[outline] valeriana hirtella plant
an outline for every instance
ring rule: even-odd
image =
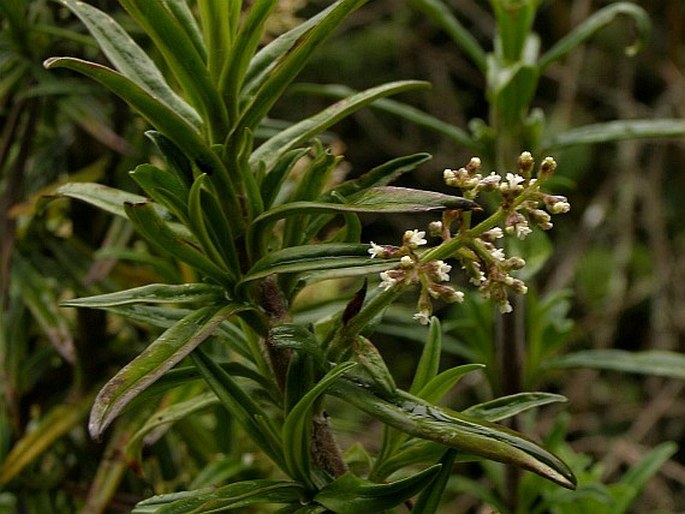
[[[340,0],[264,46],[260,44],[264,24],[278,1],[268,0],[253,3],[198,1],[194,11],[187,2],[166,0],[119,0],[124,8],[150,38],[168,76],[110,16],[80,1],[61,0],[89,29],[113,67],[66,57],[48,59],[47,68],[67,68],[91,77],[121,97],[155,129],[148,132],[165,164],[142,164],[130,173],[145,196],[94,184],[72,184],[59,188],[57,194],[83,200],[129,220],[148,244],[183,266],[184,283],[159,283],[66,302],[68,306],[103,309],[163,328],[164,332],[102,387],[94,402],[89,421],[90,435],[99,440],[118,417],[127,418],[137,429],[130,437],[134,461],[146,434],[159,431],[159,419],[179,420],[220,404],[274,467],[266,476],[150,498],[139,503],[134,512],[217,512],[261,504],[282,504],[284,512],[370,513],[388,510],[419,494],[415,512],[434,513],[455,459],[484,458],[519,466],[570,489],[576,481],[564,462],[523,435],[492,423],[527,409],[561,399],[541,393],[505,398],[457,412],[435,404],[463,375],[481,366],[460,366],[439,373],[440,323],[431,315],[434,301],[460,302],[463,294],[449,282],[453,265],[461,265],[480,291],[508,311],[508,293],[525,293],[525,285],[512,274],[525,263],[496,246],[500,233],[524,237],[533,226],[550,227],[549,214],[569,209],[565,199],[544,194],[539,188],[556,165],[546,158],[534,177],[532,156],[522,154],[516,174],[481,176],[477,158],[462,170],[444,172],[447,183],[460,188],[463,197],[387,185],[429,159],[425,153],[400,157],[343,182],[332,179],[340,159],[315,139],[317,135],[343,117],[378,98],[425,85],[414,80],[387,84],[353,95],[276,133],[268,130],[267,115],[316,48],[364,0]],[[416,320],[431,327],[410,391],[400,390],[371,340],[373,322],[411,284],[420,288]],[[352,473],[336,441],[326,409],[327,396],[336,396],[384,425],[381,450],[363,476]],[[428,230],[407,230],[399,247],[361,244],[359,213],[415,213],[439,212],[443,218]],[[363,282],[356,295],[314,322],[298,323],[293,307],[304,288],[336,277]],[[473,224],[478,194],[498,195],[498,209],[483,221]],[[367,301],[366,277],[381,273],[380,285]],[[428,238],[438,238],[439,244],[427,248]]]

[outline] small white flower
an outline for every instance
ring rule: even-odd
[[[468,170],[472,171],[476,171],[480,169],[482,164],[481,158],[477,157],[472,157],[466,167]]]
[[[383,257],[383,256],[385,252],[385,248],[382,246],[377,244],[372,241],[370,242],[371,248],[368,249],[368,252],[371,256],[371,258],[380,257],[378,256]]]
[[[506,300],[500,303],[499,302],[499,307],[500,313],[504,314],[509,313],[513,311],[513,309],[510,303]]]
[[[400,262],[401,267],[405,268],[409,268],[414,266],[414,261],[410,256],[406,255],[401,257]]]
[[[492,250],[491,249],[490,253],[493,258],[498,261],[503,261],[505,258],[505,254],[503,249],[501,248],[496,248]]]
[[[423,245],[427,244],[427,240],[424,238],[426,233],[425,231],[420,231],[416,229],[405,231],[403,240],[408,247],[413,249]]]
[[[490,190],[497,188],[500,183],[502,179],[500,175],[493,171],[489,175],[481,179],[478,185],[481,189]]]
[[[448,168],[443,171],[443,178],[447,186],[457,187],[459,183],[458,177],[456,171]]]
[[[506,175],[506,179],[509,184],[509,188],[513,190],[515,190],[519,184],[523,183],[526,179],[522,176],[517,174],[511,173],[507,173]]]
[[[571,207],[569,202],[565,201],[558,201],[551,205],[550,210],[551,214],[560,214],[569,212]]]
[[[397,283],[397,279],[392,277],[388,270],[380,273],[381,282],[379,283],[379,287],[386,291],[394,287]]]
[[[430,313],[425,311],[421,311],[419,312],[418,312],[413,315],[413,319],[419,321],[420,324],[425,325],[429,324],[430,320]]]
[[[527,223],[520,223],[516,224],[515,229],[516,237],[521,240],[525,239],[527,235],[529,235],[533,231],[529,228]]]
[[[453,267],[441,260],[438,260],[434,262],[435,269],[434,267],[435,277],[436,275],[437,279],[444,282],[450,280],[449,273]]]
[[[429,232],[431,236],[441,236],[443,231],[443,225],[442,221],[434,221],[429,224]]]
[[[499,227],[495,227],[487,231],[482,234],[482,238],[488,241],[493,241],[501,238],[505,235],[504,234],[503,230]]]

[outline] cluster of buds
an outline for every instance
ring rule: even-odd
[[[401,246],[379,245],[372,242],[369,251],[371,258],[400,258],[400,262],[398,267],[381,272],[379,287],[385,290],[401,285],[421,284],[421,291],[417,305],[417,312],[413,318],[424,324],[428,323],[433,312],[432,299],[438,299],[450,303],[463,301],[464,297],[463,293],[444,283],[450,280],[449,273],[453,267],[441,260],[432,260],[428,262],[422,263],[417,252],[418,248],[428,243],[425,238],[426,232],[415,229],[405,231]]]
[[[511,274],[525,265],[525,259],[516,256],[507,257],[499,240],[509,235],[522,240],[532,232],[531,226],[546,230],[552,228],[551,216],[569,211],[570,205],[565,197],[541,192],[540,185],[556,171],[556,162],[550,157],[543,159],[534,177],[535,162],[530,152],[524,152],[519,156],[517,173],[510,172],[502,176],[494,171],[489,174],[482,174],[480,158],[473,157],[463,168],[444,170],[443,176],[447,185],[459,188],[463,197],[473,200],[481,193],[491,193],[499,196],[499,210],[487,220],[473,228],[469,226],[470,216],[466,217],[459,211],[445,211],[441,221],[433,221],[428,228],[429,235],[447,242],[453,238],[453,225],[457,224],[462,243],[454,253],[472,284],[478,287],[481,294],[495,302],[503,314],[512,311],[508,298],[509,293],[525,294],[527,290],[525,283]],[[416,250],[427,243],[424,231],[410,230],[404,233],[402,246],[381,246],[372,242],[369,252],[372,257],[387,258],[400,257],[400,266],[381,273],[380,287],[387,290],[399,285],[421,284],[417,313],[414,318],[425,324],[432,313],[432,299],[440,299],[449,302],[463,301],[463,293],[444,283],[449,281],[450,266],[440,259],[422,263]]]

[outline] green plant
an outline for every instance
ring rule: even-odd
[[[518,257],[506,257],[493,243],[503,232],[526,235],[529,222],[549,229],[549,214],[567,211],[567,201],[539,189],[557,166],[551,158],[543,160],[536,175],[531,154],[520,155],[517,173],[482,175],[476,158],[464,168],[444,172],[447,184],[461,188],[466,198],[386,185],[427,160],[425,153],[401,157],[341,183],[331,180],[340,159],[314,140],[318,134],[348,114],[384,96],[425,86],[413,81],[386,84],[350,96],[256,144],[271,109],[317,47],[363,0],[341,0],[258,50],[263,27],[277,1],[258,2],[241,14],[241,2],[197,2],[198,21],[185,2],[124,0],[120,2],[153,43],[165,65],[166,75],[112,18],[92,6],[72,0],[61,0],[89,29],[114,68],[71,57],[49,58],[46,67],[72,69],[99,82],[123,99],[155,128],[148,133],[166,164],[142,164],[130,173],[146,197],[89,182],[58,187],[56,194],[86,201],[130,222],[152,249],[164,252],[181,266],[185,283],[160,283],[68,301],[63,305],[103,309],[160,327],[164,332],[99,390],[89,421],[90,435],[99,439],[118,416],[116,440],[134,433],[129,450],[135,456],[145,435],[221,405],[231,416],[217,416],[215,431],[239,426],[272,464],[254,478],[216,487],[203,487],[154,497],[139,504],[134,512],[182,512],[235,509],[260,504],[285,504],[281,512],[373,512],[394,508],[422,491],[414,511],[435,512],[455,459],[485,458],[518,465],[572,489],[574,476],[559,459],[520,434],[491,422],[561,398],[541,393],[505,398],[458,413],[434,404],[472,365],[438,373],[441,339],[439,322],[431,317],[433,301],[459,302],[463,294],[447,284],[451,267],[444,259],[457,258],[467,269],[472,280],[506,312],[509,292],[525,293],[526,285],[508,273],[526,264]],[[432,327],[410,391],[401,391],[369,338],[380,314],[405,290],[417,283],[420,289],[416,319]],[[325,396],[334,395],[385,424],[381,450],[365,479],[348,471],[325,411]],[[438,244],[423,251],[425,231],[408,230],[400,246],[360,244],[360,213],[422,213],[443,213],[430,229]],[[352,279],[359,289],[353,294],[332,290],[337,301],[325,316],[312,323],[299,323],[292,313],[302,289],[340,278]],[[481,222],[471,222],[477,194],[489,192],[499,206]],[[382,291],[367,296],[365,277],[380,272]],[[222,483],[209,464],[201,475],[206,484]],[[106,468],[96,480],[122,475]],[[242,449],[229,441],[229,451],[239,455]]]

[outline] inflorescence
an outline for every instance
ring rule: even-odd
[[[465,198],[474,200],[482,193],[493,193],[498,196],[499,206],[496,212],[472,228],[471,213],[458,210],[445,210],[441,220],[429,223],[428,236],[441,239],[439,246],[449,245],[451,257],[457,260],[469,279],[485,298],[492,299],[503,313],[511,312],[512,308],[508,298],[509,293],[524,294],[528,291],[525,283],[511,274],[526,265],[524,258],[516,256],[507,257],[501,243],[505,236],[513,236],[522,240],[532,232],[532,226],[547,230],[552,228],[551,215],[565,213],[571,209],[565,196],[547,194],[540,190],[540,185],[555,172],[557,164],[551,157],[546,157],[539,166],[536,176],[533,176],[534,161],[530,152],[523,152],[518,158],[518,173],[509,172],[503,177],[494,171],[484,177],[481,171],[481,160],[474,156],[467,165],[457,170],[445,169],[443,174],[446,185],[459,188]],[[432,300],[439,300],[451,303],[464,301],[464,293],[449,285],[451,265],[442,260],[425,257],[426,252],[418,249],[427,245],[426,231],[414,229],[404,232],[401,246],[372,244],[368,251],[372,258],[400,258],[399,265],[380,273],[379,287],[385,290],[419,283],[421,290],[414,319],[427,325],[433,312]]]

